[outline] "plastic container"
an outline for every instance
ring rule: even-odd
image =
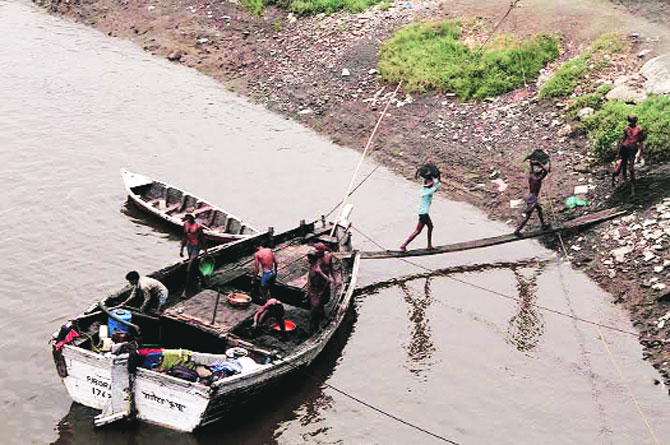
[[[106,352],[110,351],[112,347],[113,343],[112,339],[110,338],[103,338],[102,340],[101,351]]]
[[[111,336],[118,331],[125,332],[129,332],[129,327],[126,325],[117,321],[111,317],[109,317],[108,322],[108,335]],[[122,309],[115,309],[110,312],[117,318],[128,322],[132,322],[132,312]]]
[[[99,328],[99,337],[100,339],[109,338],[109,334],[108,327],[107,325],[101,325]]]

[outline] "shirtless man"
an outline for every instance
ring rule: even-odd
[[[308,280],[307,286],[308,288],[308,297],[310,305],[310,329],[312,333],[316,332],[322,319],[325,317],[324,307],[326,303],[325,296],[327,291],[329,295],[330,284],[333,280],[323,272],[319,265],[318,253],[314,250],[308,253],[307,257],[309,265]]]
[[[266,317],[273,319],[281,328],[282,335],[286,334],[284,317],[285,311],[281,302],[271,297],[263,306],[258,309],[254,316],[252,329],[257,330],[258,328]]]
[[[317,264],[322,272],[331,279],[332,282],[336,282],[336,278],[334,274],[332,262],[332,256],[328,250],[328,248],[323,242],[319,242],[313,245],[316,252],[317,258]],[[325,306],[330,300],[330,286],[327,286],[324,292],[323,299]]]
[[[627,179],[627,170],[630,169],[631,196],[635,196],[635,160],[639,150],[639,159],[643,161],[643,155],[644,147],[643,142],[646,136],[642,127],[637,124],[637,116],[633,115],[628,115],[628,121],[629,125],[625,129],[620,141],[617,156],[617,166],[612,175],[612,186],[614,187],[615,183],[615,179],[621,172],[625,182]]]
[[[537,210],[538,215],[543,229],[550,227],[544,221],[542,209],[538,201],[538,199],[542,184],[542,180],[546,177],[550,170],[550,167],[546,167],[540,162],[536,160],[531,160],[530,162],[531,170],[528,178],[529,192],[526,198],[527,207],[525,211],[526,216],[517,228],[514,233],[516,236],[520,236],[522,230],[532,215],[533,211]]]
[[[270,289],[277,277],[277,262],[276,257],[273,252],[268,246],[269,245],[265,240],[254,255],[254,270],[252,284],[255,285],[260,270],[262,273],[260,287],[262,301],[267,301],[270,297]]]
[[[204,254],[207,255],[207,247],[202,225],[198,224],[195,220],[194,215],[189,213],[184,216],[184,228],[180,248],[180,257],[184,257],[184,248],[187,248],[188,261],[184,291],[182,294],[182,298],[186,298],[186,290],[188,287],[190,280],[191,271],[194,263],[199,254],[201,249],[204,250]]]

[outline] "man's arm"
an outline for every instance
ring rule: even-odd
[[[187,240],[187,236],[186,227],[184,224],[184,228],[182,234],[182,238],[180,244],[180,254],[179,252],[180,257],[183,257],[184,252],[184,248],[186,244]]]
[[[275,277],[277,274],[277,267],[278,269],[277,258],[273,251],[272,254],[272,255],[274,267]]]
[[[198,234],[199,232],[199,244],[202,248],[204,252],[206,256],[208,252],[207,247],[207,242],[206,238],[204,234],[204,230],[202,225],[199,225]]]
[[[132,289],[130,294],[128,298],[116,307],[124,306],[125,305],[135,297],[138,285],[134,285]]]
[[[256,281],[258,275],[259,267],[259,258],[257,253],[255,254],[254,255],[254,269],[252,281]]]
[[[140,308],[140,311],[143,312],[145,311],[151,299],[151,292],[148,290],[150,289],[145,289],[143,292],[144,301]]]

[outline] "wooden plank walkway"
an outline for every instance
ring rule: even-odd
[[[524,233],[519,236],[513,234],[509,234],[469,241],[440,246],[437,246],[433,249],[419,249],[403,251],[397,250],[365,251],[361,252],[361,259],[375,259],[407,257],[432,255],[455,252],[487,247],[532,238],[538,237],[570,230],[578,229],[592,225],[624,215],[628,212],[627,211],[615,208],[582,216],[568,221],[563,224],[544,230],[540,229]]]

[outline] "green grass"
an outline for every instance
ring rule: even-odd
[[[241,0],[241,5],[246,9],[253,15],[256,17],[262,16],[264,9],[265,5],[264,0]]]
[[[536,37],[524,42],[519,42],[509,36],[500,37],[480,52],[471,50],[460,39],[460,23],[453,21],[445,22],[423,22],[411,25],[395,33],[380,49],[379,71],[387,82],[404,82],[404,89],[422,92],[430,90],[455,93],[459,97],[466,100],[474,99],[478,100],[498,95],[521,87],[537,78],[540,70],[547,62],[556,58],[559,53],[557,38],[544,35]]]
[[[292,12],[297,15],[307,16],[321,13],[330,14],[341,11],[352,13],[359,13],[378,3],[382,3],[381,9],[385,10],[389,8],[390,4],[389,0],[241,0],[244,7],[257,17],[261,16],[266,5],[272,4],[282,9]]]
[[[554,75],[544,84],[539,93],[539,98],[552,98],[570,95],[581,81],[586,74],[598,71],[605,67],[608,63],[606,56],[621,51],[625,48],[625,43],[621,35],[610,33],[601,36],[589,46],[585,52],[577,57],[568,61],[562,65]]]
[[[572,102],[567,111],[567,116],[571,119],[575,119],[579,111],[585,107],[589,107],[595,110],[600,109],[604,101],[604,98],[608,92],[612,90],[612,85],[607,84],[602,86],[596,91],[592,93],[579,96]]]
[[[600,111],[584,119],[579,128],[589,133],[592,154],[601,162],[610,162],[615,158],[617,146],[624,129],[627,125],[627,115],[636,114],[639,119],[639,123],[645,130],[647,137],[645,143],[645,159],[653,161],[670,161],[670,96],[650,96],[641,105],[631,105],[618,101],[609,101],[605,103]]]
[[[359,13],[380,2],[380,0],[290,0],[287,9],[298,15],[315,15],[320,13],[331,14],[339,11],[343,11],[353,13]]]

